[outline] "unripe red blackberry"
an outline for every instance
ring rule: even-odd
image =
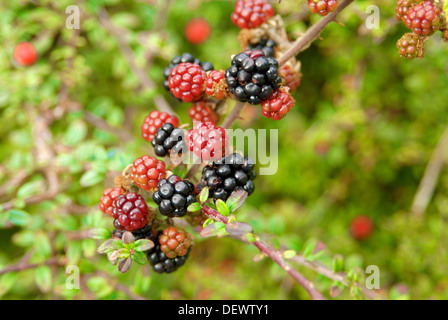
[[[172,70],[168,79],[168,84],[171,92],[174,96],[184,102],[190,102],[199,100],[202,98],[205,88],[206,73],[202,70],[200,65],[191,63],[181,63],[172,69]]]
[[[168,79],[171,73],[172,69],[181,63],[186,63],[188,62],[197,64],[201,66],[202,70],[207,72],[213,70],[213,65],[209,62],[203,62],[195,57],[189,53],[183,53],[183,54],[172,59],[172,60],[169,64],[169,66],[164,69],[164,76],[165,80],[163,85],[166,90],[170,92],[169,86]]]
[[[359,215],[361,216],[358,216],[354,219],[353,220],[350,225],[350,232],[353,237],[357,240],[364,240],[371,236],[373,232],[374,228],[374,224],[371,218],[367,216],[363,215]]]
[[[186,260],[188,257],[191,250],[191,245],[188,250],[187,254],[170,259],[166,255],[161,249],[159,241],[155,241],[155,246],[146,253],[149,262],[152,266],[154,271],[158,273],[170,273],[176,271],[180,267],[185,264]],[[159,235],[160,240],[161,235]]]
[[[253,161],[247,157],[245,158],[239,154],[233,153],[204,167],[201,180],[196,186],[197,191],[200,192],[206,185],[210,191],[210,197],[216,199],[227,200],[231,193],[239,189],[244,189],[250,196],[254,191],[255,187],[253,181],[256,177]]]
[[[207,72],[206,76],[205,89],[205,93],[209,96],[213,97],[218,100],[221,100],[227,97],[229,93],[228,92],[227,85],[225,80],[225,76],[223,71],[214,70]]]
[[[212,104],[206,101],[202,100],[194,103],[193,104],[188,111],[188,114],[192,121],[204,122],[208,122],[208,121],[216,123],[218,122],[219,118],[218,114],[212,109],[211,105]]]
[[[179,128],[175,128],[171,123],[165,123],[158,129],[154,138],[151,143],[153,144],[155,154],[160,157],[164,157],[174,151],[179,157],[186,149],[184,130]]]
[[[163,233],[160,237],[159,241],[161,250],[165,253],[167,257],[171,259],[180,256],[185,256],[188,252],[189,247],[190,249],[191,243],[191,239],[189,234],[183,229],[171,226],[164,229]]]
[[[336,10],[338,4],[338,0],[308,0],[308,4],[309,8],[312,13],[317,13],[322,16],[326,16],[327,14]]]
[[[262,50],[265,55],[265,57],[274,57],[275,53],[274,51],[277,44],[276,42],[270,39],[263,39],[258,42],[253,44],[249,44],[247,48],[247,50],[252,50],[250,51],[257,50]]]
[[[123,189],[118,187],[114,188],[107,188],[103,191],[103,195],[100,199],[99,207],[102,212],[110,216],[112,216],[112,210],[115,199],[119,196],[123,194]]]
[[[264,53],[260,50],[245,51],[235,56],[232,60],[232,65],[226,72],[225,76],[229,91],[233,94],[236,99],[242,102],[248,102],[255,105],[260,103],[271,95],[274,90],[278,89],[282,81],[278,71],[278,61],[271,57],[265,57]]]
[[[400,21],[403,20],[407,13],[408,9],[414,5],[422,2],[424,0],[397,0],[396,3],[396,8],[395,6],[396,13],[395,15],[396,19]]]
[[[286,64],[282,66],[281,66],[279,70],[279,74],[282,79],[282,83],[284,87],[285,86],[289,87],[291,92],[295,92],[296,90],[299,86],[301,82],[301,74],[295,70],[294,69],[290,64]]]
[[[211,29],[210,25],[208,21],[202,18],[192,18],[185,26],[184,32],[187,39],[191,44],[199,44],[204,42],[209,37],[211,30]]]
[[[188,131],[186,138],[188,148],[204,161],[220,159],[224,156],[228,147],[229,139],[224,128],[218,127],[212,122],[198,122],[194,124],[193,128]]]
[[[162,161],[147,155],[145,155],[140,158],[136,159],[133,164],[130,174],[130,179],[134,182],[136,186],[141,188],[145,190],[150,190],[156,187],[159,181],[165,178],[165,163]]]
[[[142,137],[148,142],[152,142],[158,129],[165,123],[171,123],[175,127],[177,127],[179,123],[179,119],[175,116],[169,114],[165,112],[161,112],[154,110],[146,117],[143,124],[141,128],[142,133]]]
[[[280,120],[290,111],[293,106],[295,102],[294,98],[289,94],[289,87],[282,87],[277,90],[266,100],[262,102],[262,113],[265,117],[270,118],[274,120]]]
[[[440,21],[441,11],[437,4],[430,1],[426,1],[408,9],[406,15],[403,20],[407,27],[412,30],[415,34],[420,35],[426,36],[431,35],[440,28]]]
[[[231,16],[231,21],[241,29],[248,28],[256,28],[267,21],[270,17],[274,16],[275,12],[272,5],[265,0],[237,0],[234,10]]]
[[[421,58],[424,56],[424,41],[422,36],[417,35],[413,33],[405,33],[397,42],[397,47],[399,51],[400,56],[408,59]]]
[[[194,186],[189,180],[183,180],[179,177],[175,175],[171,175],[168,179],[162,179],[158,184],[158,190],[153,193],[153,199],[156,204],[158,204],[160,213],[165,216],[172,217],[183,217],[187,212],[188,206],[197,201],[194,194]]]
[[[121,195],[115,200],[113,209],[112,210],[112,216],[116,219],[114,222],[114,226],[119,230],[124,230],[131,231],[145,227],[147,223],[148,215],[149,211],[146,203],[142,196],[134,192],[128,192],[127,194]],[[151,216],[151,221],[153,218]]]
[[[17,44],[15,48],[14,47],[13,57],[16,63],[23,66],[29,66],[35,63],[38,57],[38,54],[33,44],[29,42],[22,42]]]

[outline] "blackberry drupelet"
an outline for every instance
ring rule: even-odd
[[[210,191],[210,197],[226,201],[230,194],[238,189],[244,189],[250,196],[254,191],[255,187],[253,181],[256,177],[253,161],[249,157],[244,158],[240,154],[234,153],[214,162],[203,169],[201,181],[197,184],[196,188],[199,193],[205,186],[208,186]]]
[[[176,271],[180,267],[185,264],[186,260],[188,257],[191,250],[190,246],[187,252],[184,256],[178,256],[174,258],[168,258],[165,253],[161,250],[161,246],[158,239],[154,247],[147,252],[147,256],[149,263],[153,266],[153,270],[158,273],[170,273]],[[160,236],[157,238],[160,239]]]
[[[248,45],[247,50],[262,50],[266,57],[274,57],[274,50],[277,45],[278,44],[274,41],[270,39],[263,39],[257,43]]]
[[[196,201],[194,193],[194,186],[189,180],[183,180],[179,177],[175,175],[171,175],[168,179],[162,179],[158,184],[158,190],[153,195],[153,199],[156,204],[158,204],[160,213],[165,216],[172,217],[183,217],[187,212],[187,207],[191,204]]]
[[[168,79],[171,73],[172,69],[181,63],[186,63],[186,62],[198,64],[200,65],[203,71],[210,71],[214,69],[212,64],[209,62],[203,62],[198,59],[194,58],[190,53],[184,53],[180,56],[175,57],[170,63],[169,66],[164,69],[164,76],[165,80],[163,84],[163,86],[168,92],[169,90],[170,92]]]
[[[278,63],[273,57],[266,57],[262,50],[257,50],[249,51],[247,50],[235,56],[232,60],[231,67],[226,72],[226,81],[229,90],[237,100],[255,105],[260,103],[271,95],[280,85],[282,81],[278,71]]]
[[[171,123],[165,123],[158,129],[153,140],[151,142],[154,149],[155,154],[160,157],[163,157],[167,155],[171,152],[177,152],[178,155],[181,155],[184,150],[186,150],[185,136],[183,130],[179,128],[175,128]]]

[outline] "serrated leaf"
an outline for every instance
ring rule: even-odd
[[[32,219],[30,215],[25,211],[21,210],[14,209],[9,211],[8,212],[8,220],[14,224],[14,225],[21,226],[26,225],[30,223]]]
[[[48,266],[41,266],[36,269],[36,274],[35,279],[36,283],[39,288],[43,293],[47,293],[50,291],[52,283],[52,279],[51,270]]]
[[[80,180],[80,185],[83,187],[88,187],[96,184],[104,180],[105,176],[105,173],[103,172],[98,171],[94,170],[89,170],[83,174]]]
[[[145,264],[147,260],[146,261],[146,256],[143,252],[139,251],[135,251],[132,255],[132,260],[133,260],[137,263],[141,265]]]
[[[135,242],[135,245],[134,250],[137,251],[141,251],[141,252],[149,250],[154,247],[154,242],[150,240],[146,239],[140,239]]]
[[[122,259],[120,260],[118,264],[118,270],[122,273],[126,273],[130,268],[132,264],[132,258],[128,257],[130,258]]]
[[[220,213],[225,216],[228,216],[230,213],[230,211],[226,204],[223,200],[219,199],[217,200],[216,200],[215,204],[218,211]]]
[[[188,206],[187,211],[190,212],[196,212],[200,210],[201,210],[201,205],[197,202],[196,202],[192,203],[192,204]]]
[[[108,239],[111,237],[111,233],[110,230],[103,228],[94,228],[89,231],[89,237],[93,239],[99,240],[103,240]]]
[[[208,200],[209,194],[209,189],[208,187],[204,187],[201,191],[199,195],[199,199],[200,203],[204,203]]]
[[[239,190],[234,191],[227,200],[226,203],[227,207],[229,208],[230,212],[234,212],[241,207],[244,203],[248,195],[248,193],[241,189],[237,189]]]
[[[124,245],[128,245],[134,243],[135,239],[134,235],[131,232],[127,231],[123,233],[122,237],[122,241]]]
[[[290,259],[294,257],[295,255],[296,257],[296,252],[293,250],[287,250],[283,252],[283,257],[286,259]]]

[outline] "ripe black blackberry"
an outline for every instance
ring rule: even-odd
[[[234,96],[238,100],[242,102],[248,102],[254,105],[259,104],[273,93],[273,91],[279,88],[282,80],[278,72],[278,63],[273,57],[266,57],[262,50],[257,50],[251,51],[247,50],[235,56],[232,60],[231,67],[225,72],[226,81],[229,90]]]
[[[214,162],[203,169],[202,174],[202,178],[196,187],[199,192],[206,186],[208,186],[210,191],[210,197],[226,201],[231,194],[233,192],[239,189],[244,189],[250,196],[254,191],[255,187],[253,181],[256,177],[253,161],[249,157],[244,158],[240,154],[234,153]]]
[[[196,201],[194,193],[194,186],[189,180],[183,180],[179,177],[175,175],[171,175],[168,179],[162,179],[158,184],[158,190],[153,195],[153,200],[159,207],[160,214],[170,217],[183,217],[187,212],[188,206]]]
[[[151,143],[154,148],[155,154],[160,157],[164,157],[171,152],[176,152],[180,156],[184,150],[187,150],[186,147],[184,131],[179,128],[175,128],[171,123],[165,123],[158,129],[156,133],[154,138]]]
[[[262,39],[257,43],[248,45],[247,50],[262,50],[266,57],[274,57],[274,50],[277,45],[278,44],[274,41],[270,39]]]
[[[189,53],[184,53],[180,56],[176,56],[170,63],[169,66],[164,69],[164,76],[165,80],[163,84],[163,87],[168,91],[170,91],[168,80],[169,77],[171,73],[171,70],[176,66],[181,63],[188,63],[186,62],[198,64],[200,65],[202,70],[208,72],[206,71],[210,71],[214,69],[213,65],[209,62],[202,62],[201,60],[197,59]]]
[[[168,258],[165,253],[161,249],[161,247],[159,242],[160,236],[159,236],[156,242],[154,247],[147,252],[147,257],[149,262],[152,266],[154,271],[158,273],[170,273],[175,271],[185,263],[188,257],[192,247],[189,247],[188,252],[183,256],[178,256],[174,258]]]

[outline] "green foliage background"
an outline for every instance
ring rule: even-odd
[[[268,258],[254,264],[255,248],[228,238],[202,240],[195,236],[196,244],[186,265],[171,275],[154,275],[147,266],[135,266],[124,276],[102,256],[95,252],[99,242],[83,237],[89,229],[99,227],[112,228],[112,220],[100,212],[97,205],[103,189],[112,186],[112,176],[136,158],[149,152],[150,146],[140,136],[140,126],[145,116],[154,108],[153,96],[162,93],[186,124],[188,106],[175,101],[162,88],[162,70],[173,56],[188,51],[202,60],[213,62],[216,69],[227,69],[232,55],[240,50],[237,40],[238,29],[230,23],[233,1],[173,1],[165,24],[159,24],[162,1],[154,6],[145,1],[115,0],[77,1],[82,10],[80,35],[74,47],[67,45],[75,31],[65,28],[65,8],[74,2],[65,0],[21,1],[1,1],[0,9],[0,183],[5,186],[23,169],[31,175],[27,181],[3,194],[0,203],[13,201],[14,209],[0,212],[0,268],[17,263],[25,253],[31,263],[39,264],[55,256],[66,256],[69,264],[79,265],[81,272],[81,290],[70,290],[65,287],[65,268],[44,266],[0,275],[0,298],[5,299],[122,299],[128,296],[113,287],[116,280],[147,299],[308,299],[308,294]],[[315,240],[324,243],[327,249],[315,259],[331,267],[332,256],[339,253],[345,257],[345,270],[377,264],[381,272],[381,293],[388,298],[448,299],[447,264],[448,173],[443,169],[429,207],[421,219],[409,213],[412,200],[431,154],[448,121],[447,44],[442,42],[439,33],[432,37],[423,60],[409,61],[399,57],[394,43],[408,30],[394,19],[394,4],[385,0],[360,1],[349,6],[338,18],[346,27],[331,23],[311,47],[299,55],[303,74],[302,83],[295,95],[297,103],[287,117],[277,122],[262,117],[258,109],[251,128],[279,129],[279,168],[276,175],[257,177],[256,191],[238,212],[238,220],[252,223],[256,232],[299,252]],[[50,164],[36,162],[33,131],[36,117],[46,110],[54,110],[60,104],[61,72],[67,78],[69,99],[80,105],[52,123],[49,143],[56,152],[56,162],[49,165],[59,167],[62,190],[56,197],[28,206],[24,200],[45,190],[45,180],[39,169]],[[152,90],[142,90],[118,46],[117,41],[99,22],[98,12],[106,7],[114,24],[124,29],[138,64],[158,86]],[[309,15],[305,0],[283,0],[275,9],[283,16],[289,34],[297,36],[321,18]],[[213,33],[205,44],[194,46],[186,41],[182,30],[188,20],[199,16],[209,19]],[[13,64],[12,50],[19,41],[32,41],[39,53],[38,63],[30,67],[19,67]],[[374,235],[363,242],[355,241],[349,234],[350,221],[358,215],[369,215],[375,222]],[[128,128],[134,138],[128,142],[86,121],[86,112],[101,118],[114,128],[122,128],[131,109],[133,117]],[[369,30],[365,28],[366,7],[372,3],[380,8],[380,30]],[[310,270],[297,266],[327,297],[332,281]],[[145,68],[147,48],[156,51],[153,63]],[[351,298],[346,289],[339,298]]]

